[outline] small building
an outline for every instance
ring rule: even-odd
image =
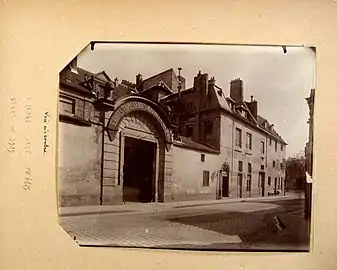
[[[78,68],[75,60],[60,73],[59,128],[59,198],[60,206],[115,204],[131,202],[163,202],[187,200],[209,200],[239,197],[256,197],[283,194],[285,174],[286,143],[268,120],[258,114],[258,102],[252,96],[250,101],[244,101],[243,82],[240,78],[230,81],[228,97],[222,88],[216,84],[216,79],[200,72],[194,77],[192,88],[186,88],[186,79],[172,69],[156,74],[149,78],[143,79],[141,74],[136,75],[135,83],[123,80],[111,79],[104,71],[97,74]]]

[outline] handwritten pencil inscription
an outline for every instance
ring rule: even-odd
[[[49,131],[48,129],[48,125],[50,121],[50,117],[49,112],[45,112],[44,117],[44,135],[43,140],[44,138],[44,144],[43,151],[44,155],[46,155],[49,147],[48,142],[48,135]]]

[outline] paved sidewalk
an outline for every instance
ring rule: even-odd
[[[219,243],[236,244],[241,243],[241,239],[236,235],[228,235],[195,227],[190,225],[181,224],[161,219],[156,219],[144,217],[134,218],[112,219],[110,215],[104,215],[94,218],[81,216],[73,217],[63,217],[61,221],[61,225],[68,233],[79,245],[86,246],[109,246],[132,247],[152,247],[178,245],[186,245],[197,246],[201,244],[208,245],[214,243]]]
[[[141,213],[153,213],[191,207],[224,204],[239,202],[269,201],[286,200],[298,198],[304,198],[302,194],[292,194],[285,195],[271,196],[265,197],[243,198],[227,198],[220,200],[194,201],[182,201],[178,202],[158,203],[129,203],[121,205],[103,205],[87,206],[65,207],[59,207],[59,216],[74,216],[85,215],[108,214],[134,214],[138,212]]]
[[[142,247],[184,249],[244,249],[255,247],[262,249],[273,247],[277,249],[288,244],[294,244],[296,249],[299,243],[306,244],[304,237],[296,237],[302,232],[298,230],[305,232],[304,227],[300,226],[300,217],[303,211],[303,201],[289,196],[270,199],[247,200],[244,202],[240,200],[231,200],[231,203],[220,203],[204,202],[200,205],[194,205],[201,202],[177,203],[171,203],[166,209],[162,208],[160,212],[153,211],[153,204],[146,204],[147,210],[140,209],[139,205],[133,205],[134,212],[130,212],[131,207],[122,211],[121,207],[128,207],[128,205],[114,207],[112,213],[101,214],[97,213],[63,216],[59,217],[59,224],[80,246],[108,246],[131,247]],[[285,226],[279,232],[275,219],[278,215]],[[290,245],[289,250],[294,248]]]

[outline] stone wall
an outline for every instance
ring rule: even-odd
[[[88,127],[86,126],[78,126],[66,123],[59,122],[59,140],[58,163],[59,170],[58,175],[59,202],[61,206],[90,205],[95,205],[99,204],[100,190],[100,182],[101,132],[101,127],[93,125]]]
[[[173,160],[172,177],[171,175],[172,183],[172,201],[189,200],[216,199],[216,192],[218,185],[218,173],[220,166],[219,167],[220,159],[218,154],[208,154],[193,150],[180,147],[174,145],[172,149]],[[203,171],[209,171],[209,186],[203,186]],[[205,154],[205,160],[201,161],[201,154]]]

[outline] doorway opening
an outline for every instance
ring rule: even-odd
[[[157,147],[155,143],[139,139],[129,137],[125,137],[124,155],[123,178],[123,201],[128,202],[141,202],[146,203],[155,201],[155,187],[156,189],[155,181],[156,149]]]
[[[238,176],[238,186],[239,198],[242,198],[243,194],[242,190],[243,188],[243,178],[242,173],[239,173]]]
[[[227,176],[222,176],[222,197],[229,197],[229,177]]]
[[[264,197],[265,195],[265,172],[259,172],[259,176],[260,188],[261,196]]]

